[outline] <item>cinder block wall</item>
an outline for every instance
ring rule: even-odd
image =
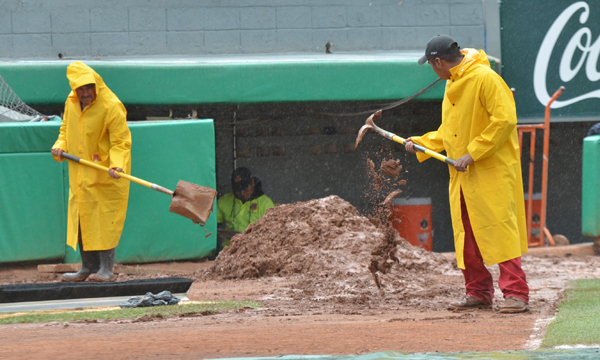
[[[83,57],[156,55],[240,54],[290,52],[323,52],[326,42],[333,42],[333,52],[358,51],[421,50],[431,35],[446,33],[456,38],[462,46],[484,48],[486,44],[484,25],[489,23],[487,44],[492,44],[492,55],[499,57],[498,0],[247,0],[243,1],[223,0],[138,0],[116,1],[74,0],[31,0],[27,1],[5,1],[0,3],[0,58],[36,58]]]

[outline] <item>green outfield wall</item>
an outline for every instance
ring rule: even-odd
[[[98,72],[110,88],[125,104],[148,105],[175,105],[221,103],[256,103],[260,102],[394,100],[408,97],[438,78],[429,66],[418,66],[417,59],[421,56],[420,52],[404,53],[385,53],[370,55],[340,55],[336,54],[307,56],[279,55],[261,57],[197,58],[188,61],[168,60],[147,60],[143,61],[127,60],[100,61],[96,60],[84,61]],[[66,68],[71,61],[17,61],[13,62],[0,62],[0,74],[26,104],[59,104],[64,102],[70,90],[66,75]],[[439,84],[418,99],[439,99],[443,98],[444,84]],[[498,63],[491,58],[492,65],[495,69]]]
[[[67,262],[80,262],[79,255],[66,245],[67,198],[69,190],[67,164],[54,162],[49,150],[59,134],[60,120],[41,123],[0,123],[0,185],[3,189],[0,193],[0,262],[34,261],[41,260],[63,260]],[[212,119],[182,121],[141,122],[129,124],[132,134],[132,174],[174,190],[179,179],[216,189],[214,128]],[[122,263],[138,263],[199,258],[206,256],[216,247],[216,216],[212,215],[205,226],[194,225],[192,221],[168,211],[171,200],[169,196],[136,184],[131,184],[127,217],[121,240],[116,252],[116,261]]]
[[[587,236],[594,237],[600,237],[600,188],[599,184],[600,176],[600,135],[586,137],[583,142],[583,157],[582,180],[582,233]]]

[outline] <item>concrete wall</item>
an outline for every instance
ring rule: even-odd
[[[462,47],[491,48],[491,55],[499,57],[499,37],[498,0],[248,0],[244,1],[222,0],[129,0],[125,1],[67,0],[44,1],[40,0],[5,0],[0,3],[0,58],[32,58],[81,57],[159,55],[239,54],[287,52],[323,52],[326,42],[333,42],[333,52],[359,51],[422,50],[428,39],[439,32],[454,36]],[[484,29],[486,21],[491,25],[486,42]]]

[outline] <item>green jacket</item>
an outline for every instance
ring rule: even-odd
[[[217,223],[221,223],[225,221],[226,225],[226,229],[240,231],[245,231],[249,224],[253,223],[261,218],[266,213],[267,209],[274,207],[274,204],[271,199],[264,194],[254,199],[248,201],[244,203],[239,199],[234,196],[233,192],[229,192],[217,200]]]

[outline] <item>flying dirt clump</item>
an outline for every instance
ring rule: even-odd
[[[448,287],[437,283],[430,277],[452,269],[450,262],[440,254],[430,253],[419,247],[414,247],[399,236],[394,229],[362,216],[351,204],[337,196],[329,197],[279,206],[268,210],[262,218],[249,226],[245,232],[232,238],[231,246],[227,247],[219,254],[211,271],[212,276],[224,279],[247,279],[268,276],[278,276],[294,278],[300,280],[287,296],[300,300],[350,302],[363,300],[374,296],[379,297],[384,293],[395,294],[397,299],[406,299],[414,297],[429,298],[452,290]]]
[[[396,160],[392,159],[388,160],[384,159],[381,164],[380,168],[380,172],[397,180],[402,170],[402,165],[400,165],[400,160],[396,159]]]
[[[374,162],[370,159],[368,159],[367,162],[370,174],[372,175],[375,182],[374,184],[376,192],[377,191],[379,191],[383,185],[383,182],[381,178],[375,170],[375,166]]]

